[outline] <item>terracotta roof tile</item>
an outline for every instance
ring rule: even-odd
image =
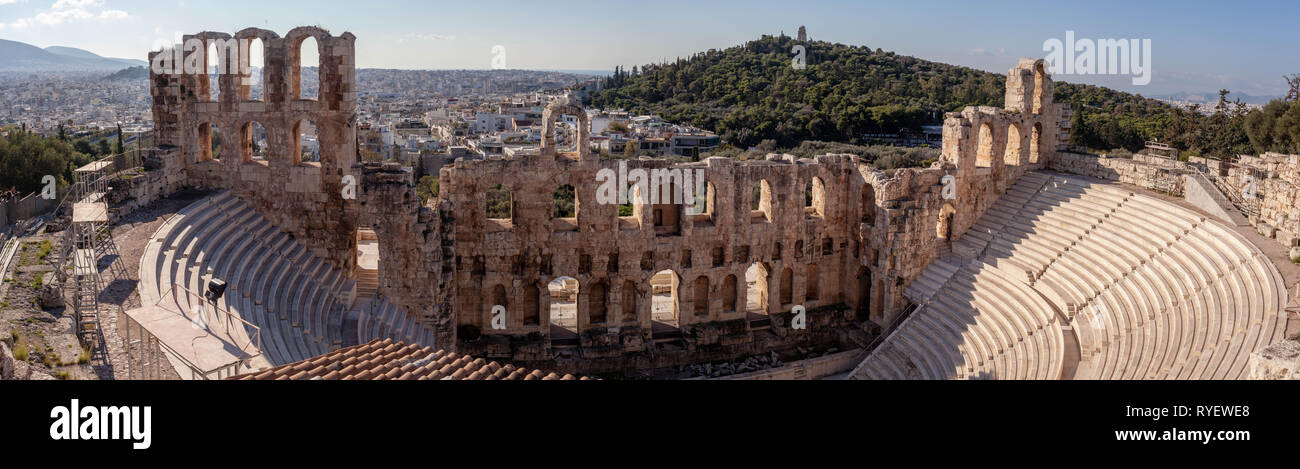
[[[312,379],[335,380],[528,380],[589,380],[594,378],[525,369],[520,367],[433,348],[407,344],[389,339],[384,339],[338,350],[306,360],[229,378],[233,380],[308,380]]]

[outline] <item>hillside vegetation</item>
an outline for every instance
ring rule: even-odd
[[[730,145],[750,150],[768,141],[777,149],[795,149],[807,141],[859,144],[864,133],[918,131],[920,126],[941,123],[944,112],[959,110],[967,106],[1004,106],[1005,75],[929,61],[872,48],[816,41],[805,42],[807,67],[801,71],[792,65],[792,48],[799,42],[789,36],[764,36],[741,46],[702,52],[670,62],[617,70],[605,80],[604,89],[589,96],[589,104],[597,107],[625,109],[635,113],[658,114],[668,121],[693,125],[716,132]],[[1208,115],[1177,109],[1154,99],[1097,86],[1057,82],[1055,100],[1073,105],[1072,145],[1098,150],[1125,149],[1138,152],[1149,139],[1167,142],[1191,154],[1226,157],[1252,148],[1245,132],[1245,107],[1221,100],[1219,113]]]

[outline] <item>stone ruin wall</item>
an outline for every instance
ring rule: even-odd
[[[1051,161],[1049,169],[1128,184],[1178,197],[1186,197],[1187,176],[1200,172],[1220,178],[1231,192],[1232,199],[1237,199],[1245,192],[1247,180],[1252,177],[1256,182],[1256,205],[1260,212],[1258,216],[1249,216],[1249,222],[1256,227],[1261,235],[1274,240],[1286,248],[1300,247],[1300,155],[1269,153],[1260,156],[1240,155],[1234,164],[1213,159],[1194,157],[1185,162],[1151,155],[1135,155],[1131,158],[1107,158],[1094,155],[1060,152]]]
[[[360,197],[358,226],[372,229],[379,241],[378,295],[398,304],[421,322],[434,327],[436,344],[455,344],[454,317],[450,300],[454,297],[447,281],[452,278],[447,271],[451,264],[444,261],[453,253],[452,247],[443,241],[452,239],[446,234],[456,226],[450,220],[444,223],[436,207],[422,205],[416,193],[412,172],[395,163],[366,163],[361,166],[363,192]]]
[[[743,308],[746,270],[757,261],[767,270],[767,311],[775,336],[784,338],[804,332],[788,328],[788,314],[794,305],[847,311],[850,318],[887,326],[908,303],[901,292],[934,259],[940,245],[941,214],[952,214],[950,237],[957,238],[1026,171],[1044,167],[1068,136],[1068,107],[1051,102],[1051,84],[1038,61],[1026,60],[1009,73],[1007,108],[971,108],[947,116],[943,157],[932,169],[901,169],[891,177],[846,154],[797,160],[787,155],[770,155],[767,161],[748,162],[719,158],[679,165],[647,160],[626,161],[627,169],[705,169],[709,185],[710,213],[691,217],[680,213],[680,234],[657,234],[651,208],[637,204],[632,217],[618,217],[618,206],[596,204],[597,174],[603,168],[617,172],[620,160],[598,160],[581,145],[578,154],[558,154],[549,138],[540,157],[462,161],[441,170],[441,197],[455,220],[455,309],[459,330],[484,335],[460,344],[490,356],[543,359],[551,347],[548,283],[562,276],[578,279],[577,323],[582,357],[605,358],[651,349],[651,275],[670,268],[676,274],[679,323],[688,347],[755,344],[765,338],[749,328]],[[499,184],[511,191],[511,219],[494,220],[486,218],[486,191]],[[552,194],[566,184],[576,188],[578,213],[574,221],[553,218]],[[550,124],[561,114],[577,115],[585,131],[585,111],[554,105],[547,110],[545,136],[552,136]],[[499,303],[507,308],[507,329],[492,330],[491,309]],[[803,189],[814,177],[822,188],[811,209],[804,208]],[[759,212],[750,212],[750,192],[756,185],[764,189]],[[696,312],[696,285],[706,288],[707,308]],[[954,176],[954,199],[943,197],[944,176]],[[817,299],[809,298],[810,271],[816,269]],[[593,288],[603,301],[594,305],[581,298]],[[789,294],[783,292],[782,279],[790,271]]]
[[[204,42],[199,63],[216,64],[216,56],[208,61],[208,41],[261,39],[264,51],[263,84],[264,96],[259,100],[250,99],[249,75],[228,67],[218,77],[219,95],[211,96],[208,74],[151,73],[151,89],[158,145],[170,153],[164,157],[169,171],[181,173],[182,186],[229,189],[331,264],[351,274],[355,266],[357,202],[343,198],[345,177],[351,177],[360,195],[360,173],[353,167],[356,161],[354,36],[348,33],[336,37],[321,28],[299,27],[282,38],[275,32],[252,28],[233,34],[209,32],[184,36],[185,42],[195,38]],[[304,39],[315,38],[321,60],[318,100],[300,98],[300,52]],[[314,123],[320,143],[320,162],[302,162],[299,126],[303,122]],[[260,124],[267,131],[267,158],[254,160],[251,147],[253,122]],[[212,134],[204,127],[213,123],[222,148],[218,159],[211,151]],[[156,51],[149,55],[151,64],[163,59]],[[239,48],[246,55],[248,47]]]
[[[1181,197],[1185,194],[1186,174],[1197,170],[1193,163],[1135,154],[1133,158],[1106,158],[1093,155],[1062,152],[1052,162],[1049,168],[1062,172],[1128,184],[1154,191]],[[1201,168],[1203,172],[1207,166],[1202,163]]]
[[[1292,248],[1292,255],[1300,255],[1300,233],[1300,155],[1287,155],[1276,153],[1266,153],[1260,156],[1240,156],[1235,164],[1228,169],[1226,179],[1228,185],[1236,189],[1237,194],[1241,194],[1246,187],[1247,176],[1253,177],[1256,182],[1256,196],[1258,200],[1259,217],[1251,216],[1250,220],[1263,236],[1273,239],[1287,248]]]
[[[189,186],[229,189],[336,267],[354,274],[357,228],[373,228],[380,242],[379,294],[436,328],[438,344],[466,352],[528,361],[551,359],[548,282],[563,275],[579,280],[578,347],[583,358],[616,359],[626,353],[653,351],[650,276],[669,268],[676,273],[680,333],[688,351],[708,354],[722,349],[755,351],[797,343],[811,336],[844,338],[843,326],[864,321],[886,327],[908,303],[901,292],[933,259],[942,243],[940,228],[956,239],[1025,171],[1045,166],[1068,136],[1068,107],[1050,102],[1052,86],[1039,61],[1023,60],[1008,75],[1006,108],[971,108],[946,116],[942,159],[930,169],[902,169],[889,177],[850,155],[825,155],[806,160],[778,154],[754,163],[720,158],[678,165],[652,160],[624,161],[628,169],[706,170],[709,212],[687,216],[680,206],[637,205],[632,217],[618,217],[618,205],[595,202],[600,169],[618,170],[621,160],[601,160],[580,143],[575,154],[560,153],[553,138],[556,119],[564,113],[579,116],[579,142],[588,141],[589,124],[582,108],[558,102],[546,110],[542,154],[518,159],[461,160],[441,170],[441,194],[428,206],[420,204],[410,172],[392,164],[356,164],[354,36],[336,36],[317,28],[296,28],[283,38],[272,32],[250,28],[235,34],[203,33],[185,39],[261,38],[265,48],[265,99],[252,101],[238,71],[219,76],[220,97],[209,100],[206,75],[151,74],[159,148],[150,160],[146,185],[170,192]],[[771,333],[757,337],[745,315],[745,271],[756,262],[765,268]],[[306,37],[316,37],[322,58],[320,100],[298,99],[298,48]],[[320,162],[298,161],[298,122],[313,121],[322,145]],[[511,190],[511,219],[486,218],[486,190],[498,183]],[[553,218],[553,192],[566,183],[576,189],[577,215],[573,220]],[[267,130],[269,150],[265,161],[251,158],[248,123],[257,121]],[[203,149],[211,137],[200,130],[203,123],[217,123],[224,148],[219,159]],[[490,312],[503,289],[508,321],[506,330],[492,330]],[[809,311],[809,331],[795,331],[789,324],[791,306],[802,305]],[[813,209],[804,208],[803,187],[816,179]],[[750,211],[751,189],[762,186],[761,210]],[[944,176],[953,176],[956,198],[944,198]],[[347,178],[357,181],[355,200],[343,196]],[[815,268],[817,297],[809,298],[809,272]],[[655,227],[655,211],[678,222]],[[697,312],[696,285],[707,289]],[[460,331],[471,331],[477,338],[458,338]]]
[[[1063,148],[1068,140],[1069,105],[1053,103],[1053,84],[1041,60],[1023,59],[1008,74],[1005,108],[971,107],[946,115],[943,131],[943,145],[941,159],[929,169],[901,169],[890,179],[883,179],[883,173],[873,175],[873,185],[879,188],[878,203],[885,219],[870,242],[881,254],[874,271],[888,273],[875,284],[884,316],[875,319],[879,325],[889,325],[908,304],[903,292],[951,241],[960,238],[1024,172],[1045,168]],[[953,191],[951,200],[944,193],[946,176],[952,176]]]
[[[628,170],[647,169],[705,170],[710,206],[706,214],[686,215],[684,205],[635,205],[633,217],[619,217],[619,205],[597,203],[597,174],[602,168],[618,172],[620,160],[601,160],[585,151],[572,158],[551,151],[534,158],[461,161],[441,171],[440,193],[455,220],[454,241],[455,308],[459,329],[485,337],[462,341],[461,346],[489,355],[528,360],[548,360],[551,347],[548,284],[559,276],[578,280],[577,322],[582,358],[616,358],[627,352],[644,352],[652,347],[650,278],[662,270],[673,270],[677,284],[678,324],[689,348],[749,344],[755,341],[745,314],[745,271],[759,262],[767,273],[767,311],[778,339],[794,333],[783,314],[799,303],[810,311],[836,304],[865,305],[856,284],[872,273],[862,262],[860,228],[863,184],[851,155],[829,155],[796,161],[785,157],[759,162],[739,162],[721,157],[679,166],[651,160],[624,161]],[[510,220],[486,218],[486,190],[498,184],[510,190],[513,208]],[[553,195],[564,184],[575,188],[577,211],[574,219],[554,218]],[[490,324],[492,307],[499,304],[507,307],[507,329],[495,331]],[[816,177],[824,189],[814,191],[815,215],[805,212],[804,187]],[[751,190],[756,185],[764,187],[760,211],[751,211]],[[816,298],[810,298],[807,280],[810,269],[817,271]],[[706,296],[707,307],[696,308],[697,294]],[[655,210],[665,219],[678,218],[655,225]]]
[[[283,39],[275,32],[252,28],[231,34],[208,32],[184,36],[185,41],[262,40],[264,55],[262,99],[250,99],[249,76],[235,67],[218,76],[219,95],[210,97],[209,75],[151,72],[151,90],[158,148],[146,162],[148,186],[171,193],[186,187],[229,189],[282,230],[345,273],[355,276],[358,227],[373,228],[380,244],[379,294],[437,329],[439,343],[451,343],[449,306],[439,304],[441,279],[441,226],[434,210],[421,207],[410,172],[390,165],[357,164],[356,151],[355,37],[349,32],[336,37],[317,27],[293,28]],[[318,99],[301,98],[301,47],[307,38],[315,38],[320,59]],[[301,161],[300,124],[313,123],[320,146],[320,161]],[[251,145],[253,122],[260,124],[267,134],[266,159],[254,159]],[[202,131],[207,124],[216,124],[221,148],[219,158],[210,151],[213,135]],[[200,51],[200,61],[207,60],[207,46]],[[153,64],[160,54],[154,51],[148,58]]]

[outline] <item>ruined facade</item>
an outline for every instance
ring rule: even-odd
[[[583,133],[577,154],[560,154],[551,140],[553,120],[561,114],[575,115],[585,133],[585,111],[559,103],[547,109],[544,149],[538,157],[458,162],[441,173],[442,196],[455,219],[454,306],[462,347],[479,347],[485,355],[544,360],[554,348],[575,346],[583,358],[606,358],[650,350],[655,342],[681,335],[689,349],[717,346],[760,350],[784,343],[781,339],[817,330],[791,328],[793,308],[848,313],[820,323],[839,327],[857,320],[886,326],[907,304],[901,292],[951,239],[959,237],[1024,171],[1042,168],[1067,138],[1068,107],[1052,103],[1052,86],[1039,61],[1023,60],[1008,76],[1007,108],[972,108],[947,116],[942,160],[931,169],[902,169],[890,178],[851,155],[824,155],[811,160],[773,154],[765,161],[737,161],[720,157],[678,166],[651,160],[600,160],[587,151]],[[690,172],[701,168],[706,182],[704,214],[689,214],[685,205],[664,206],[633,199],[630,216],[619,216],[619,205],[599,202],[600,173],[637,170]],[[560,340],[564,332],[552,326],[550,283],[565,277],[577,280],[576,307],[575,339]],[[654,317],[652,277],[666,270],[671,272],[673,325]],[[566,219],[553,208],[553,194],[566,185],[576,190],[576,214]],[[494,189],[510,193],[509,218],[488,218],[488,193]],[[751,285],[745,281],[746,271],[757,263],[763,276]],[[757,309],[744,307],[752,289],[760,298]],[[504,323],[493,323],[497,305],[505,308]]]
[[[372,230],[379,243],[378,294],[436,330],[437,346],[465,353],[521,361],[567,360],[576,371],[650,367],[690,360],[723,358],[821,341],[859,341],[890,323],[908,305],[902,290],[1025,171],[1045,167],[1068,136],[1068,107],[1051,102],[1052,84],[1040,61],[1023,60],[1009,72],[1005,108],[973,107],[945,117],[942,159],[931,168],[900,170],[889,176],[852,155],[823,155],[809,160],[774,154],[762,162],[714,158],[680,165],[660,160],[603,160],[590,152],[587,113],[565,100],[550,104],[544,115],[541,154],[512,159],[460,160],[441,169],[439,198],[424,206],[415,194],[413,174],[395,164],[360,164],[356,161],[354,36],[298,27],[284,37],[259,29],[185,36],[199,41],[262,40],[265,53],[263,99],[250,99],[248,76],[236,69],[218,75],[219,96],[211,96],[207,74],[152,73],[151,80],[159,147],[151,183],[168,192],[187,186],[228,189],[333,265],[353,276],[356,272],[359,229]],[[645,200],[636,188],[625,206],[599,196],[609,175],[639,171],[662,176],[663,184],[643,186],[671,197],[695,188],[694,175],[703,174],[702,192],[675,201]],[[299,61],[303,40],[315,37],[321,56],[318,99],[303,98]],[[556,121],[567,114],[578,121],[575,152],[562,152],[556,134]],[[320,161],[302,161],[299,136],[309,121],[319,136]],[[552,301],[573,303],[573,316],[566,328],[553,324]],[[266,129],[266,158],[254,157],[252,123]],[[506,197],[507,214],[489,213],[489,193]],[[574,193],[572,210],[557,208],[555,194],[563,189]],[[558,280],[571,280],[576,294],[556,296],[551,287]],[[669,291],[670,304],[656,316],[654,296]],[[213,151],[213,138],[221,142],[220,158]]]
[[[262,99],[250,99],[251,72],[224,63],[216,76],[218,93],[213,96],[209,73],[184,73],[183,64],[167,57],[168,51],[150,53],[150,63],[177,73],[151,73],[151,89],[158,146],[172,151],[169,169],[181,173],[182,185],[233,190],[279,226],[299,238],[310,241],[317,254],[347,272],[355,267],[354,251],[357,208],[356,199],[345,199],[344,181],[360,181],[356,163],[354,36],[349,33],[337,36],[315,27],[294,28],[283,38],[274,32],[253,28],[231,34],[210,32],[184,36],[182,51],[188,59],[214,68],[224,58],[237,56],[246,64],[251,42],[261,41],[264,53]],[[300,60],[303,42],[314,37],[320,55],[318,98],[303,97]],[[303,162],[300,137],[307,124],[314,126],[319,140],[320,162]],[[266,159],[255,159],[253,147],[254,124],[266,130]],[[202,48],[185,48],[193,40],[201,41]],[[217,48],[218,56],[212,56],[209,48]]]

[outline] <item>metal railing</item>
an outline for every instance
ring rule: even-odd
[[[869,355],[877,348],[908,318],[920,307],[915,304],[909,304],[890,324],[886,329],[881,332],[865,349],[868,355]]]
[[[228,338],[235,339],[238,335],[230,333],[233,327],[242,327],[249,340],[245,345],[234,344],[241,351],[246,351],[248,346],[255,346],[255,351],[235,362],[206,370],[194,363],[147,331],[144,327],[126,315],[122,314],[128,321],[123,341],[128,360],[128,379],[162,379],[166,377],[164,361],[179,362],[189,373],[191,380],[220,379],[238,374],[242,368],[248,367],[248,360],[261,355],[261,331],[259,327],[213,304],[211,310],[202,306],[207,299],[178,284],[173,284],[171,289],[159,297],[169,297],[179,306],[178,292],[183,292],[190,298],[197,298],[197,302],[189,303],[199,307],[197,317],[186,317],[198,327],[211,331],[214,324],[222,326]],[[133,339],[132,326],[138,331]],[[213,321],[207,319],[211,313]],[[178,375],[183,370],[177,369]]]
[[[1197,167],[1197,172],[1211,182],[1228,200],[1231,204],[1248,217],[1260,217],[1260,200],[1256,198],[1248,200],[1242,197],[1238,192],[1240,189],[1232,187],[1229,183],[1226,178],[1202,170]]]
[[[161,295],[160,298],[165,298],[170,294],[174,302],[180,299],[176,297],[176,290],[184,292],[191,299],[197,298],[197,302],[186,301],[191,305],[200,307],[198,312],[199,316],[198,321],[207,329],[211,330],[211,323],[207,321],[208,309],[202,307],[204,303],[211,303],[211,312],[217,324],[224,326],[223,332],[233,339],[235,335],[230,334],[231,328],[241,324],[248,337],[248,343],[242,345],[234,344],[241,350],[245,350],[247,346],[253,346],[257,353],[252,355],[248,358],[259,355],[262,347],[260,327],[245,320],[237,314],[231,313],[228,309],[223,311],[215,302],[208,302],[205,297],[179,284],[173,283],[171,289]],[[192,316],[191,321],[196,320]]]

